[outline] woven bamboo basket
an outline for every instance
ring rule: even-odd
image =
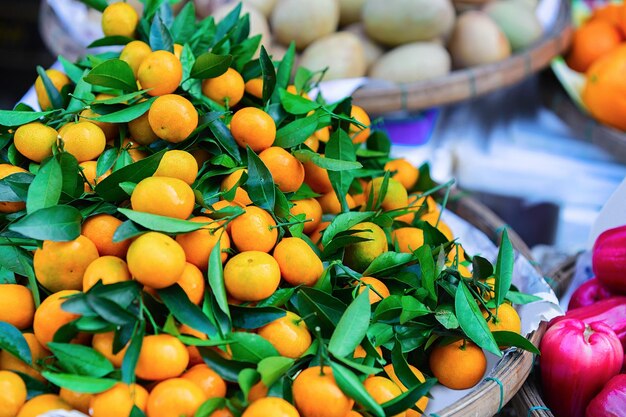
[[[540,386],[536,371],[526,382],[513,399],[511,403],[518,416],[541,417],[554,417],[542,399]],[[559,298],[561,297],[573,279],[576,267],[576,257],[572,257],[564,262],[548,275],[552,278],[550,284]]]
[[[515,84],[547,66],[553,58],[565,51],[569,44],[572,33],[570,13],[571,5],[569,0],[561,0],[557,20],[540,40],[526,50],[516,54],[505,60],[491,64],[455,71],[444,77],[405,84],[366,85],[353,94],[354,103],[374,114],[383,114],[404,110],[413,111],[463,101]]]
[[[497,365],[490,376],[492,379],[483,380],[472,392],[454,404],[436,413],[441,417],[490,417],[497,413],[509,402],[522,386],[529,375],[534,359],[531,353],[519,350],[515,351],[506,355]],[[454,191],[451,195],[448,206],[454,213],[470,223],[489,237],[497,245],[502,228],[506,225],[502,220],[481,203],[459,191]],[[529,249],[519,236],[513,230],[509,230],[509,237],[513,245],[518,252],[528,259],[532,259]],[[534,345],[538,346],[546,328],[543,322],[539,329],[528,336]],[[499,384],[495,380],[502,382],[502,389]]]

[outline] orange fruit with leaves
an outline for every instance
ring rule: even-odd
[[[278,232],[276,222],[268,212],[255,206],[247,206],[243,214],[233,219],[230,225],[230,234],[232,242],[241,252],[252,251],[270,252],[276,244],[278,237]]]
[[[312,340],[311,336],[305,323],[302,318],[294,313],[287,311],[285,316],[275,320],[259,329],[257,333],[262,337],[270,342],[274,346],[281,356],[283,356],[294,359],[301,357],[303,353],[307,351],[311,344]]]
[[[77,159],[79,163],[95,159],[104,151],[106,144],[106,138],[102,129],[95,124],[87,121],[81,121],[67,125],[67,127],[59,131],[59,135],[64,151],[70,153]]]
[[[60,399],[64,401],[74,409],[83,413],[89,414],[90,405],[94,395],[70,390],[65,388],[60,388],[59,395]]]
[[[191,263],[187,262],[182,274],[176,282],[183,290],[191,302],[198,305],[201,304],[204,299],[205,287],[205,278],[203,273],[198,267]]]
[[[367,288],[369,288],[369,293],[368,293],[370,305],[376,303],[389,296],[390,292],[387,286],[381,280],[371,277],[362,277],[359,281],[359,294],[363,292]]]
[[[82,289],[85,293],[98,282],[100,281],[104,284],[109,284],[130,281],[132,278],[126,262],[122,259],[114,256],[101,256],[90,263],[84,272],[82,284]]]
[[[378,404],[382,404],[392,400],[402,394],[402,391],[398,385],[390,379],[380,376],[370,376],[363,383],[366,390]],[[392,417],[406,417],[406,412],[401,412]]]
[[[115,335],[114,332],[106,332],[104,333],[97,333],[93,335],[92,342],[92,347],[97,351],[106,357],[115,367],[120,368],[122,365],[123,359],[128,347],[129,346],[125,346],[120,350],[115,353],[113,348]]]
[[[138,378],[153,381],[158,381],[177,377],[181,375],[187,367],[189,360],[189,355],[187,350],[183,344],[175,337],[167,334],[160,334],[158,335],[149,335],[144,337],[136,367],[135,372]]]
[[[21,330],[24,330],[32,325],[35,309],[33,295],[30,289],[22,285],[5,283],[0,285],[0,321],[11,324]]]
[[[172,416],[181,417],[193,417],[196,411],[206,399],[202,389],[194,383],[188,380],[181,378],[173,378],[161,382],[152,389],[148,398],[146,410],[147,417],[168,417]]]
[[[149,232],[137,238],[130,246],[127,255],[127,261],[128,267],[133,277],[142,284],[155,289],[165,288],[175,283],[181,276],[186,266],[185,253],[181,246],[173,239],[166,235],[156,232]]]
[[[149,53],[142,61],[137,72],[137,79],[143,89],[148,89],[147,94],[154,96],[162,96],[168,94],[174,93],[182,80],[182,65],[179,59],[172,53],[168,51],[160,50]],[[150,125],[154,126],[151,121]],[[156,129],[153,128],[158,135]]]
[[[97,161],[86,161],[79,164],[79,166],[86,181],[84,183],[84,193],[93,193],[97,185],[111,174],[111,170],[110,169],[106,171],[101,175],[97,177]]]
[[[439,381],[443,385],[449,388],[458,390],[471,388],[481,380],[486,370],[487,363],[485,355],[481,349],[473,343],[468,341],[460,340],[459,341],[444,345],[439,345],[433,348],[429,357],[429,364],[433,374]]]
[[[272,146],[262,151],[259,156],[270,172],[275,183],[281,191],[285,193],[294,192],[300,188],[304,181],[305,172],[302,163],[291,154],[281,147]]]
[[[198,165],[195,158],[188,152],[181,150],[172,150],[165,152],[153,177],[162,177],[177,178],[185,182],[190,185],[193,184],[196,179],[198,172]]]
[[[187,99],[179,95],[173,94],[164,94],[157,98],[152,104],[148,113],[148,119],[150,127],[156,136],[168,142],[175,143],[181,142],[188,138],[198,125],[198,112],[191,102]]]
[[[26,207],[24,202],[0,201],[0,213],[12,213],[20,211]],[[19,167],[8,164],[0,164],[0,179],[2,179],[13,174],[20,173],[27,173],[29,172]]]
[[[152,50],[148,44],[142,41],[134,40],[125,45],[120,54],[120,59],[125,62],[129,64],[133,71],[136,78],[140,66],[143,61],[152,51]]]
[[[410,190],[415,186],[419,177],[419,170],[412,164],[404,158],[400,158],[389,161],[385,164],[384,169],[392,173],[392,177],[403,185],[405,189]]]
[[[226,383],[219,374],[205,364],[198,364],[186,371],[181,377],[182,378],[192,382],[202,389],[202,391],[207,399],[221,397],[221,398],[225,397],[227,391],[227,387]]]
[[[149,177],[140,181],[135,187],[131,195],[131,206],[133,210],[157,215],[182,219],[187,219],[192,213],[195,203],[195,196],[193,191],[189,185],[179,178],[161,177]]]
[[[101,393],[97,394],[92,398],[90,407],[92,417],[123,416],[129,415],[134,405],[142,411],[146,411],[146,406],[148,399],[148,392],[141,385],[135,384],[128,385],[120,382],[115,385],[110,389]]]
[[[200,216],[189,219],[191,222],[202,223],[206,223],[207,225],[198,230],[191,232],[177,235],[176,240],[185,252],[186,260],[202,270],[207,271],[209,258],[212,251],[218,242],[221,250],[221,259],[224,263],[228,256],[226,250],[230,248],[230,239],[228,234],[222,229],[217,227],[218,223],[209,217]]]
[[[16,417],[39,417],[50,411],[59,410],[72,410],[71,406],[64,401],[56,394],[42,394],[29,399],[20,409]],[[95,415],[92,417],[101,417]]]
[[[267,398],[262,398],[250,404],[243,413],[241,417],[266,417],[270,416],[275,417],[300,417],[300,415],[296,409],[288,402],[283,399],[274,397],[265,397]]]
[[[350,230],[357,231],[352,236],[363,238],[367,240],[351,244],[345,247],[344,260],[345,264],[355,270],[361,272],[367,268],[375,258],[388,251],[387,243],[387,239],[384,231],[377,225],[371,222],[363,222],[350,228]]]
[[[105,36],[116,36],[133,37],[139,20],[137,13],[133,7],[126,3],[120,2],[111,4],[103,11],[101,22],[102,28]]]
[[[619,29],[612,24],[604,20],[595,19],[585,23],[574,32],[571,49],[566,58],[568,66],[578,72],[586,72],[594,62],[617,48],[622,43],[622,37]]]
[[[334,377],[332,369],[328,367],[313,366],[306,369],[299,373],[293,383],[292,389],[294,402],[302,417],[313,417],[322,415],[326,417],[345,417],[352,407],[354,403],[339,387]]]
[[[115,256],[119,258],[124,258],[132,241],[126,240],[119,242],[113,242],[114,233],[123,222],[109,214],[99,214],[86,219],[81,228],[81,234],[88,238],[94,243],[98,251],[101,256]]]
[[[252,201],[249,196],[246,190],[241,187],[241,184],[237,185],[241,180],[244,173],[247,173],[247,170],[243,169],[238,169],[225,177],[221,184],[221,191],[225,193],[233,189],[237,184],[234,197],[232,201],[241,205],[246,206],[252,204]]]
[[[313,286],[323,274],[324,268],[322,262],[318,256],[306,242],[300,238],[294,237],[286,237],[279,242],[274,249],[273,256],[279,265],[282,278],[293,286],[302,285]]]
[[[60,93],[65,86],[71,84],[71,82],[67,75],[60,71],[55,69],[49,69],[44,72],[50,80],[54,88]],[[35,82],[35,90],[40,108],[45,111],[52,107],[51,101],[42,78],[38,76]]]
[[[239,110],[233,115],[230,125],[231,132],[235,140],[240,147],[245,148],[248,146],[255,152],[260,152],[268,148],[273,144],[276,134],[276,124],[269,114],[260,109],[253,107],[246,107]]]
[[[52,155],[53,148],[56,144],[58,132],[53,128],[38,122],[33,122],[21,126],[16,129],[13,142],[17,151],[25,157],[35,162],[41,162],[48,157]]]
[[[0,417],[13,417],[17,415],[20,409],[26,401],[27,395],[26,385],[20,377],[16,373],[2,370],[4,371],[0,371],[0,403],[2,406],[0,409]]]
[[[244,301],[259,301],[272,295],[278,287],[281,278],[279,265],[273,257],[264,252],[249,250],[236,255],[227,262],[224,268],[224,281],[226,289],[230,295],[236,299]]]
[[[202,85],[202,93],[207,97],[223,106],[227,106],[231,108],[237,105],[244,95],[245,85],[243,78],[234,68],[230,68],[223,74],[216,77],[203,80]]]
[[[407,388],[400,380],[396,374],[394,368],[392,364],[389,364],[384,367],[384,371],[393,382],[400,388],[402,392],[406,392]],[[425,382],[425,378],[422,372],[412,365],[408,364],[409,368],[416,377],[421,383]],[[415,404],[416,407],[423,411],[426,409],[429,399],[426,395],[418,400]],[[414,410],[406,410],[406,417],[420,417],[422,414]]]

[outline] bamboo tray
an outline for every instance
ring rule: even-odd
[[[511,402],[511,403],[518,416],[541,417],[554,417],[542,399],[536,371],[526,382]],[[556,294],[560,298],[567,288],[573,279],[576,267],[576,257],[572,257],[564,262],[548,275],[554,280],[550,283]]]
[[[353,102],[374,114],[384,114],[397,111],[413,111],[458,102],[476,97],[519,82],[536,72],[548,66],[552,59],[566,50],[569,45],[572,33],[570,13],[571,5],[569,0],[561,0],[557,19],[554,24],[537,43],[526,50],[518,53],[505,60],[496,63],[455,71],[444,77],[405,84],[367,85],[357,90],[353,95]]]
[[[437,413],[438,417],[466,417],[470,416],[483,417],[491,417],[500,411],[500,403],[502,398],[502,407],[509,402],[522,386],[530,373],[534,359],[532,353],[520,350],[516,350],[503,357],[489,376],[502,382],[502,388],[493,380],[484,380],[469,394],[454,404]],[[463,194],[459,191],[452,191],[448,206],[453,212],[487,235],[497,245],[501,230],[506,224],[485,206],[474,199]],[[519,236],[514,231],[509,229],[509,237],[515,249],[527,259],[532,259],[529,249]],[[546,324],[544,321],[538,330],[529,335],[531,342],[537,346],[546,330]]]

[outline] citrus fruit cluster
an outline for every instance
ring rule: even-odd
[[[453,389],[469,388],[481,380],[487,366],[482,348],[501,356],[499,345],[535,349],[520,333],[520,320],[510,304],[534,301],[511,286],[513,250],[504,232],[496,268],[481,256],[469,257],[441,218],[441,208],[431,197],[452,184],[435,185],[425,165],[420,171],[405,160],[389,158],[390,142],[384,133],[373,128],[366,112],[347,99],[331,104],[308,97],[319,76],[301,68],[294,71],[294,49],[280,62],[273,62],[262,47],[259,59],[253,59],[261,38],[248,38],[248,18],[237,9],[218,24],[210,18],[197,23],[191,2],[174,18],[167,1],[150,2],[141,18],[125,3],[102,5],[104,37],[94,45],[124,44],[121,52],[90,55],[76,63],[61,59],[65,71],[39,70],[36,89],[42,112],[20,104],[12,111],[0,111],[0,378],[1,416],[32,417],[51,409],[76,409],[95,417],[246,416],[415,416],[425,409],[429,390],[436,380]]]

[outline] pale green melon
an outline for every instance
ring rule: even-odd
[[[509,41],[513,51],[524,49],[539,39],[542,35],[543,29],[541,24],[533,10],[519,0],[502,1],[494,2],[487,5],[484,10],[495,22],[503,32]]]

